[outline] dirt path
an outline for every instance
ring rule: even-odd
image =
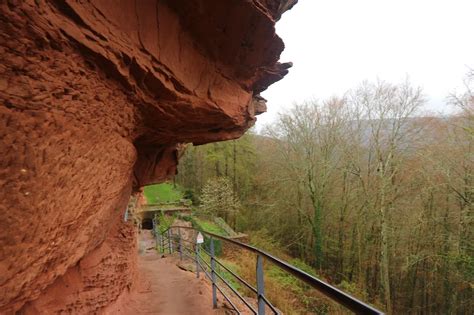
[[[174,315],[195,314],[225,314],[224,309],[213,310],[212,305],[211,287],[201,274],[201,279],[197,279],[195,274],[191,272],[183,270],[177,267],[178,258],[170,256],[164,257],[156,253],[154,249],[145,250],[139,257],[138,263],[139,273],[139,289],[131,294],[126,305],[118,312],[123,315],[152,314]],[[150,248],[152,243],[147,230],[142,236],[142,245],[146,248]]]

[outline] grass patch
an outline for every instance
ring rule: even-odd
[[[315,269],[310,266],[300,259],[298,258],[294,258],[289,260],[289,263],[300,269],[305,272],[315,277],[319,277],[317,274]]]
[[[214,222],[193,216],[187,218],[192,224],[195,229],[204,231],[223,236],[227,236],[226,232]],[[222,252],[222,241],[215,238],[214,243],[215,252],[216,256],[220,256]],[[204,244],[201,245],[208,251],[210,251],[210,239],[208,235],[204,234]]]
[[[227,236],[227,233],[220,227],[215,223],[214,222],[194,217],[193,219],[195,224],[201,229],[207,232],[208,232],[224,236]]]
[[[170,183],[164,183],[160,184],[150,185],[144,188],[144,193],[147,203],[176,202],[183,198],[183,192],[177,187]]]

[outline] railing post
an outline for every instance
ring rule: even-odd
[[[261,255],[257,255],[256,273],[257,281],[257,287],[258,311],[258,315],[265,315],[265,302],[263,298],[264,294],[264,278],[263,263],[263,259]]]
[[[161,246],[160,251],[162,253],[164,253],[164,236],[162,232],[160,230],[160,246],[161,244],[160,248]]]
[[[182,247],[181,232],[179,226],[178,229],[178,236],[179,240],[178,238],[179,245],[178,243],[179,249],[180,260],[184,259],[183,258],[183,254],[182,250],[183,251]]]
[[[169,254],[173,253],[172,252],[172,246],[171,231],[169,227],[168,232],[168,240],[169,250]]]
[[[159,232],[155,230],[155,235],[156,249],[158,250],[160,246],[160,234]]]
[[[217,299],[216,284],[215,265],[215,255],[214,240],[212,236],[210,239],[210,244],[211,264],[211,269],[212,289],[212,294],[213,308],[217,308]]]
[[[196,243],[196,250],[195,248],[196,256],[196,273],[198,279],[199,277],[199,267],[200,269],[199,264],[199,248],[200,244],[198,243]]]

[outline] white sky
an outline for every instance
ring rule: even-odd
[[[444,98],[455,89],[461,89],[463,79],[469,68],[474,68],[474,0],[300,0],[291,10],[286,12],[276,26],[278,35],[284,40],[286,47],[280,58],[282,62],[290,61],[294,64],[289,73],[283,80],[274,84],[261,95],[268,100],[268,111],[257,118],[257,129],[276,118],[277,114],[296,101],[300,101],[314,97],[322,99],[335,95],[341,95],[347,90],[355,87],[365,79],[374,80],[378,78],[395,83],[401,82],[408,76],[413,84],[422,87],[429,102],[428,109],[435,112],[445,112]]]

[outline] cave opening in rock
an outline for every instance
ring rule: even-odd
[[[148,230],[152,230],[153,228],[153,223],[151,218],[144,218],[142,221],[142,229]]]

